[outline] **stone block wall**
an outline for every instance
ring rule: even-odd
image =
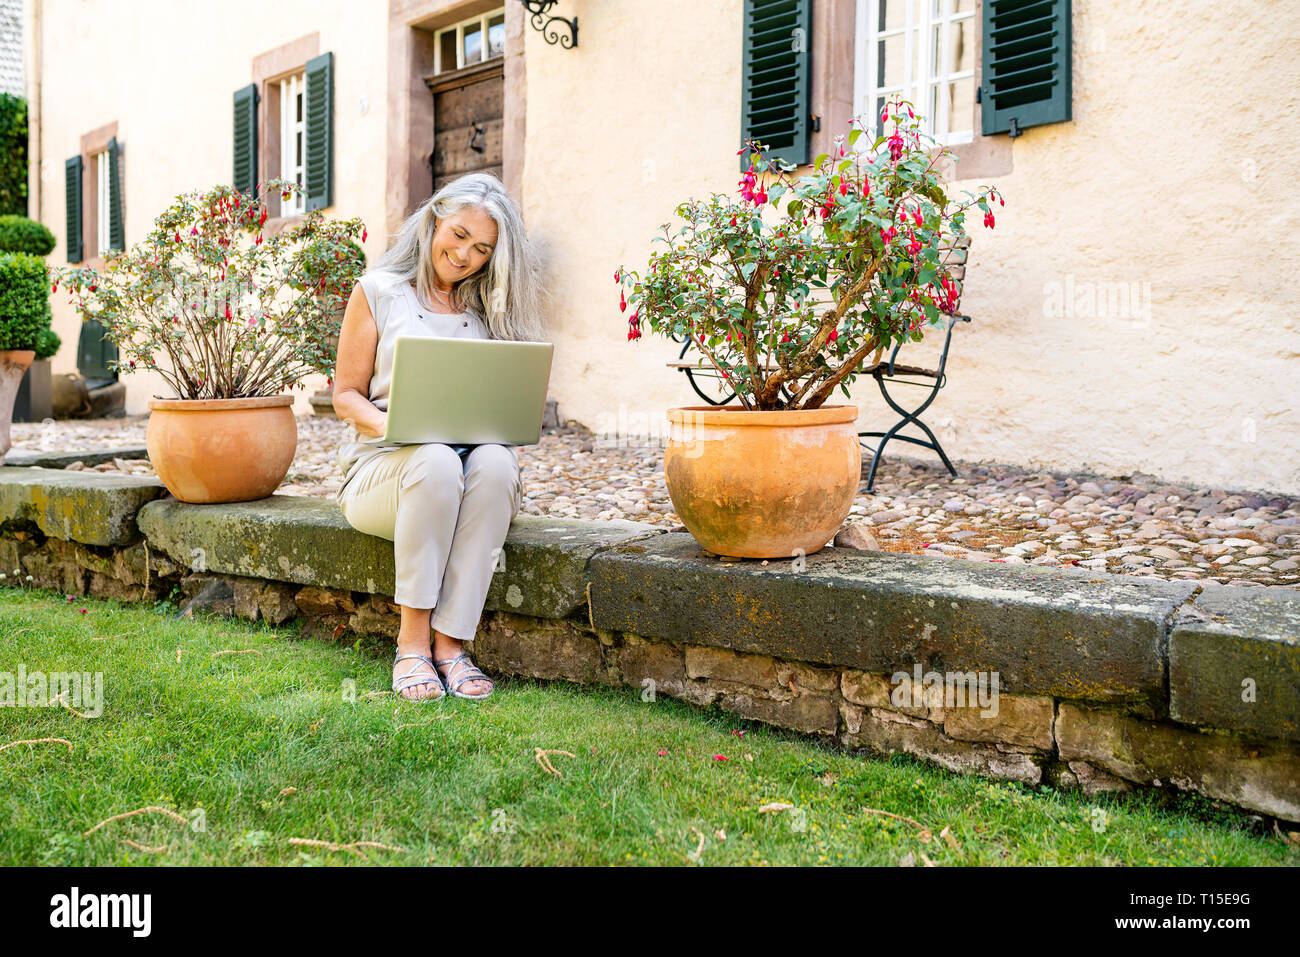
[[[1282,587],[1240,590],[1064,570],[1003,566],[830,548],[795,563],[727,562],[705,554],[690,537],[634,522],[588,522],[519,516],[514,523],[471,650],[488,673],[634,689],[647,702],[665,696],[832,741],[847,748],[913,754],[955,771],[1098,793],[1146,786],[1190,790],[1293,823],[1300,818],[1300,594]],[[294,621],[308,637],[387,644],[398,634],[390,543],[351,530],[332,501],[281,496],[228,506],[188,506],[163,496],[156,482],[72,473],[64,484],[55,470],[0,467],[0,571],[19,584],[124,601],[175,600],[183,616],[207,612],[278,625]],[[946,698],[940,686],[900,694],[922,673],[999,675],[996,709]]]

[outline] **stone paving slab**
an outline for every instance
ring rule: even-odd
[[[54,469],[63,469],[78,462],[88,466],[112,462],[116,459],[127,461],[147,459],[147,448],[142,445],[131,445],[81,451],[58,452],[18,449],[12,449],[5,457],[3,465],[7,467],[38,467]]]
[[[724,562],[706,555],[688,534],[670,533],[648,541],[614,548],[591,559],[592,613],[596,628],[629,631],[642,636],[772,655],[778,658],[851,667],[874,672],[910,671],[918,661],[926,670],[997,671],[1002,692],[1125,704],[1140,714],[1164,716],[1163,644],[1167,622],[1196,589],[1193,584],[1144,580],[1077,570],[982,564],[828,547],[806,558],[802,572],[791,560]]]
[[[22,466],[0,467],[0,523],[32,522],[47,536],[94,545],[115,545],[128,543],[137,537],[136,516],[142,505],[164,494],[166,490],[156,478]]]
[[[1179,610],[1170,638],[1170,711],[1174,720],[1300,742],[1300,595],[1287,588],[1252,589],[1248,592],[1209,584],[1191,604]]]
[[[208,505],[185,504],[171,499],[150,503],[141,510],[139,523],[151,546],[192,571],[221,573],[392,596],[395,577],[393,542],[352,529],[333,500],[284,495],[251,502]],[[502,570],[495,576],[484,608],[546,618],[564,618],[586,603],[586,563],[597,550],[659,533],[654,527],[632,522],[594,523],[517,515],[506,539]]]

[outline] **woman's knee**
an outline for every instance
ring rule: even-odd
[[[509,487],[520,481],[519,463],[510,447],[498,444],[486,444],[478,446],[471,450],[466,461],[466,475],[475,475],[483,479]]]
[[[399,488],[403,490],[420,483],[441,489],[454,490],[457,496],[464,490],[464,473],[459,455],[448,445],[437,443],[415,445],[409,455],[409,460],[403,471]]]

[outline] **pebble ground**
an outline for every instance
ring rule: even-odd
[[[1073,565],[1116,573],[1172,580],[1189,579],[1244,586],[1280,585],[1300,588],[1300,500],[1282,494],[1250,493],[1168,484],[1149,476],[1106,477],[1029,471],[1013,467],[956,462],[961,476],[953,479],[939,463],[887,455],[877,476],[875,494],[866,494],[864,479],[848,520],[866,525],[883,551],[947,556],[954,559],[1048,566]],[[521,450],[525,488],[521,513],[602,520],[624,518],[683,530],[665,487],[662,446],[598,436],[576,422],[544,433],[539,445]],[[146,415],[114,419],[62,420],[45,424],[13,424],[13,448],[60,452],[145,445]],[[344,427],[334,417],[299,416],[299,446],[280,494],[332,496],[343,480],[336,458]],[[81,468],[152,475],[147,459],[134,459]]]

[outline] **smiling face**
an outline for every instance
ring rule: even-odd
[[[432,252],[438,288],[449,289],[456,283],[476,273],[489,259],[497,240],[497,224],[487,212],[477,206],[468,206],[440,220],[434,235]]]

